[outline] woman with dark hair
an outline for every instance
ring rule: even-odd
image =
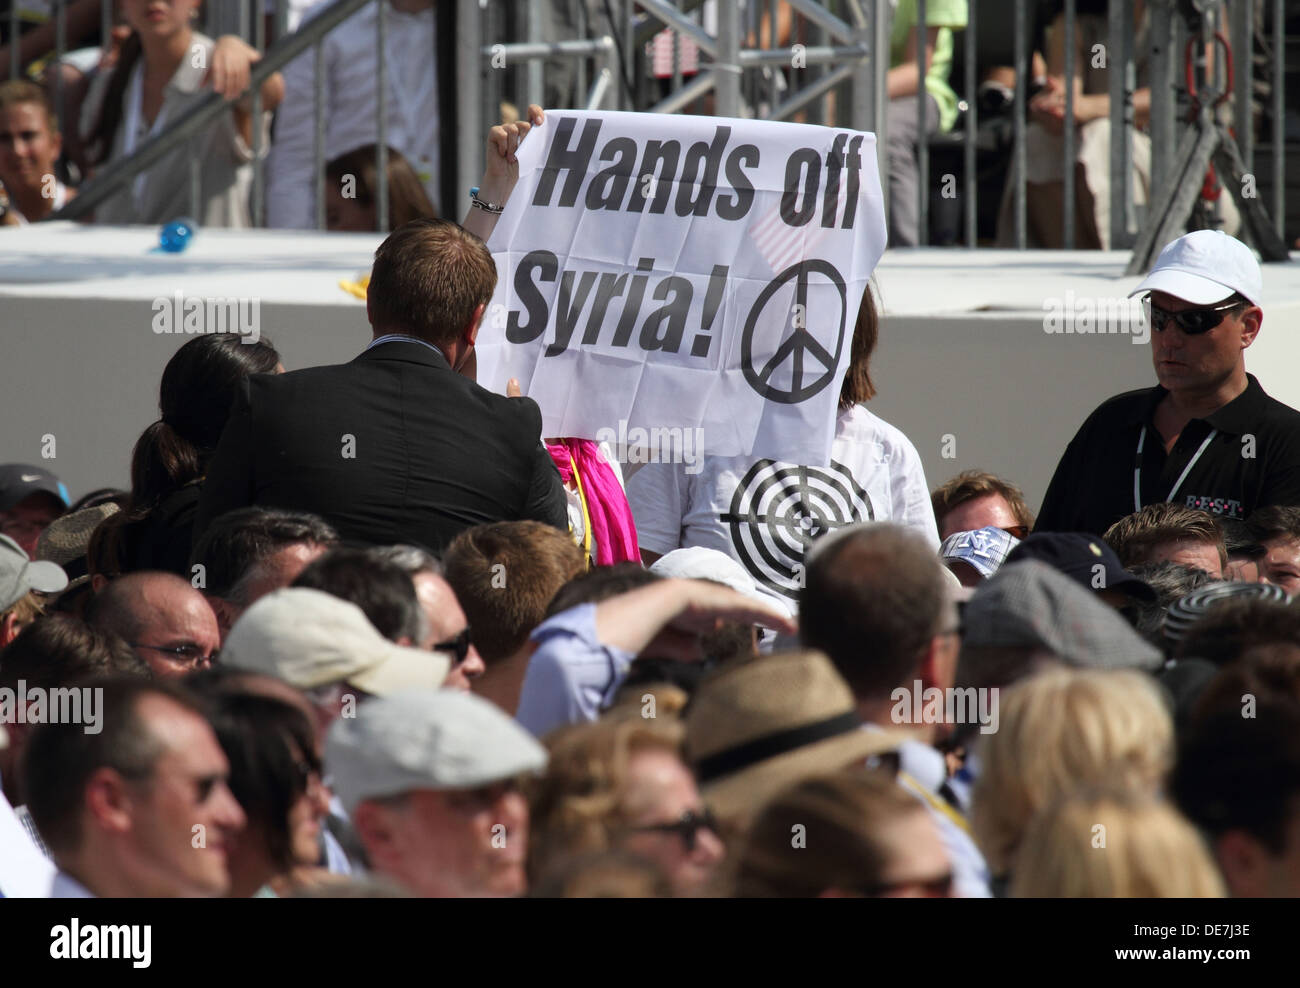
[[[230,765],[229,788],[246,814],[246,826],[227,849],[231,898],[269,897],[287,894],[305,882],[311,883],[321,858],[321,824],[328,810],[328,793],[323,784],[311,726],[304,712],[277,698],[230,690],[219,684],[199,692],[207,701],[209,719]]]
[[[282,372],[278,353],[266,338],[251,343],[241,334],[221,333],[198,336],[183,345],[164,368],[160,389],[161,418],[146,429],[135,445],[131,470],[132,490],[125,508],[101,524],[91,542],[88,556],[92,573],[107,577],[145,569],[171,571],[188,579],[192,529],[204,472],[223,430],[238,387],[249,374]]]
[[[188,214],[205,227],[251,227],[249,203],[252,184],[253,126],[260,127],[262,154],[269,150],[269,116],[283,97],[283,81],[277,72],[261,84],[261,120],[252,120],[250,73],[260,54],[234,34],[213,40],[193,29],[201,8],[200,0],[122,0],[121,11],[132,32],[122,46],[112,71],[97,75],[86,97],[80,124],[89,161],[97,167],[132,154],[140,145],[195,109],[211,88],[231,103],[230,111],[217,115],[208,125],[96,207],[96,222],[121,224],[164,223]],[[191,193],[191,161],[198,163],[198,206]]]
[[[350,232],[373,232],[377,230],[377,181],[376,144],[369,144],[340,155],[326,165],[326,199],[325,210],[326,228],[331,231]],[[388,151],[387,176],[389,202],[388,230],[395,230],[411,220],[419,218],[437,218],[437,214],[418,176],[405,157],[397,149],[389,147]]]

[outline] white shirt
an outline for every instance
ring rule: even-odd
[[[77,880],[60,869],[54,876],[50,884],[48,898],[97,898],[94,894]]]
[[[920,456],[905,434],[858,404],[839,414],[829,467],[810,467],[745,457],[705,457],[699,474],[686,474],[686,464],[645,464],[628,478],[627,491],[642,549],[663,554],[680,547],[702,546],[719,550],[737,559],[760,584],[794,601],[802,584],[804,551],[812,541],[834,528],[865,521],[893,521],[918,531],[937,552],[939,539]]]
[[[9,898],[43,898],[49,894],[56,870],[54,865],[34,844],[4,794],[0,788],[0,894]]]
[[[192,216],[201,226],[244,229],[251,226],[250,196],[253,183],[253,148],[243,137],[231,111],[219,114],[188,141],[166,153],[158,161],[95,207],[95,222],[102,225],[162,224],[182,216]],[[212,92],[205,82],[215,44],[211,38],[194,31],[191,40],[197,57],[184,57],[163,90],[163,102],[152,125],[143,118],[142,62],[137,62],[123,94],[122,117],[112,138],[110,162],[126,157],[169,123],[185,117]],[[96,73],[81,109],[82,135],[91,133],[115,73]],[[198,213],[194,211],[190,181],[191,154],[199,164]],[[265,110],[256,125],[261,128],[261,154],[269,147],[270,113]]]
[[[432,203],[437,207],[440,151],[434,40],[434,12],[431,8],[411,15],[388,8],[386,23],[386,143],[401,152],[419,175]],[[325,130],[322,167],[337,156],[378,141],[377,4],[369,4],[325,36],[322,45],[322,91]],[[267,170],[267,225],[274,228],[315,229],[315,122],[314,52],[310,50],[288,64],[283,72],[285,94],[279,110]],[[303,19],[310,20],[333,2],[322,0]]]
[[[992,896],[987,865],[972,837],[967,824],[955,807],[949,807],[939,790],[947,780],[947,769],[942,753],[930,746],[908,738],[899,745],[900,767],[899,784],[918,798],[925,806],[936,826],[953,868],[955,896],[965,898],[988,898]]]

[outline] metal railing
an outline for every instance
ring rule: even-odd
[[[475,181],[483,165],[483,139],[504,99],[522,90],[519,106],[544,99],[547,59],[563,59],[575,67],[574,101],[583,106],[683,113],[703,105],[716,115],[808,120],[875,132],[882,183],[889,189],[889,58],[892,6],[889,0],[753,0],[745,5],[684,0],[581,0],[573,38],[546,32],[546,0],[528,0],[511,6],[454,0],[457,127],[443,139],[456,141],[452,188],[465,188]],[[1226,32],[1236,58],[1229,98],[1244,166],[1252,174],[1266,124],[1271,138],[1270,221],[1279,237],[1285,232],[1285,6],[1281,0],[1237,0],[1209,5],[1208,27]],[[1151,198],[1169,179],[1189,117],[1182,85],[1185,53],[1192,50],[1197,78],[1226,89],[1226,64],[1188,46],[1183,11],[1177,0],[1150,0],[1148,66]],[[1136,70],[1134,0],[1112,0],[1105,23],[1109,133],[1109,201],[1103,204],[1112,248],[1132,246],[1147,216],[1135,206],[1133,177]],[[276,2],[270,48],[252,70],[254,120],[259,119],[261,82],[313,47],[315,72],[314,190],[316,226],[324,227],[325,109],[322,104],[322,43],[328,34],[371,2],[378,2],[376,51],[384,52],[387,3],[380,0],[336,0],[291,33],[286,33],[286,3]],[[964,78],[949,80],[961,100],[962,124],[945,141],[960,151],[963,240],[969,248],[979,244],[979,170],[984,149],[979,97],[985,45],[1000,41],[980,25],[1005,10],[1005,0],[968,0],[967,26],[953,33],[964,54]],[[142,143],[131,156],[107,163],[55,217],[78,219],[207,126],[229,104],[209,93],[191,111]],[[1029,70],[1033,47],[1029,0],[1013,0],[1014,27],[1010,59],[1015,72],[1007,194],[1015,247],[1028,247]],[[1064,59],[1065,119],[1062,134],[1062,246],[1072,247],[1078,239],[1075,210],[1080,191],[1074,165],[1080,145],[1076,116],[1076,64]],[[926,98],[917,98],[918,243],[926,244],[935,181]],[[376,214],[381,230],[388,220],[386,58],[378,57]],[[258,47],[266,40],[266,0],[245,0],[215,9],[238,12],[237,30]],[[92,0],[57,0],[53,17],[55,56],[64,54],[70,21],[81,31]],[[654,85],[641,46],[664,30],[672,33],[672,80]],[[254,224],[265,222],[265,170],[260,127],[254,127]],[[1077,0],[1065,0],[1064,48],[1072,54],[1078,45]],[[1251,102],[1259,69],[1271,78],[1271,96],[1257,117]],[[681,50],[689,43],[701,52],[697,73],[683,72]],[[99,27],[106,35],[111,23],[111,0],[99,0]],[[783,6],[788,6],[795,31],[784,37],[778,29]],[[926,31],[917,30],[914,58],[925,66]],[[52,95],[61,109],[64,96],[62,72],[53,73]],[[191,156],[192,200],[197,211],[199,163]],[[499,62],[522,68],[510,91]],[[17,8],[10,7],[11,47],[17,35]],[[927,3],[918,0],[918,23],[926,23]],[[1266,51],[1270,61],[1257,67],[1256,48]],[[1271,23],[1270,38],[1262,35],[1266,12]]]
[[[190,112],[171,123],[156,135],[148,138],[130,155],[108,162],[79,191],[77,195],[51,217],[55,219],[78,219],[86,215],[145,170],[197,134],[221,113],[229,112],[229,105],[221,95],[211,92],[201,98]],[[372,0],[336,0],[331,6],[299,29],[278,39],[250,71],[250,89],[256,94],[262,83],[313,44],[318,44],[325,35]],[[255,147],[255,186],[261,187],[260,174],[264,164],[257,141],[261,128],[254,125]],[[197,214],[198,204],[193,179],[197,157],[191,153],[191,207]],[[258,119],[258,106],[254,105],[254,120]]]

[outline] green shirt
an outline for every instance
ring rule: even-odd
[[[966,0],[929,0],[926,4],[927,26],[939,28],[929,71],[926,77],[926,90],[935,100],[940,110],[940,130],[947,131],[953,126],[957,115],[957,97],[947,81],[953,57],[953,30],[966,28],[968,16]],[[898,0],[892,23],[890,45],[890,67],[900,65],[910,55],[915,60],[915,50],[907,51],[908,34],[917,23],[917,0]]]

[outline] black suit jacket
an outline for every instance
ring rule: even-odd
[[[314,512],[333,524],[345,540],[376,544],[417,543],[439,552],[460,530],[493,521],[533,519],[567,530],[566,496],[559,475],[541,441],[541,412],[534,401],[495,395],[452,369],[440,353],[416,342],[392,341],[368,350],[348,364],[304,369],[280,375],[251,375],[241,389],[206,475],[195,528],[196,539],[215,517],[235,508],[256,505]]]

